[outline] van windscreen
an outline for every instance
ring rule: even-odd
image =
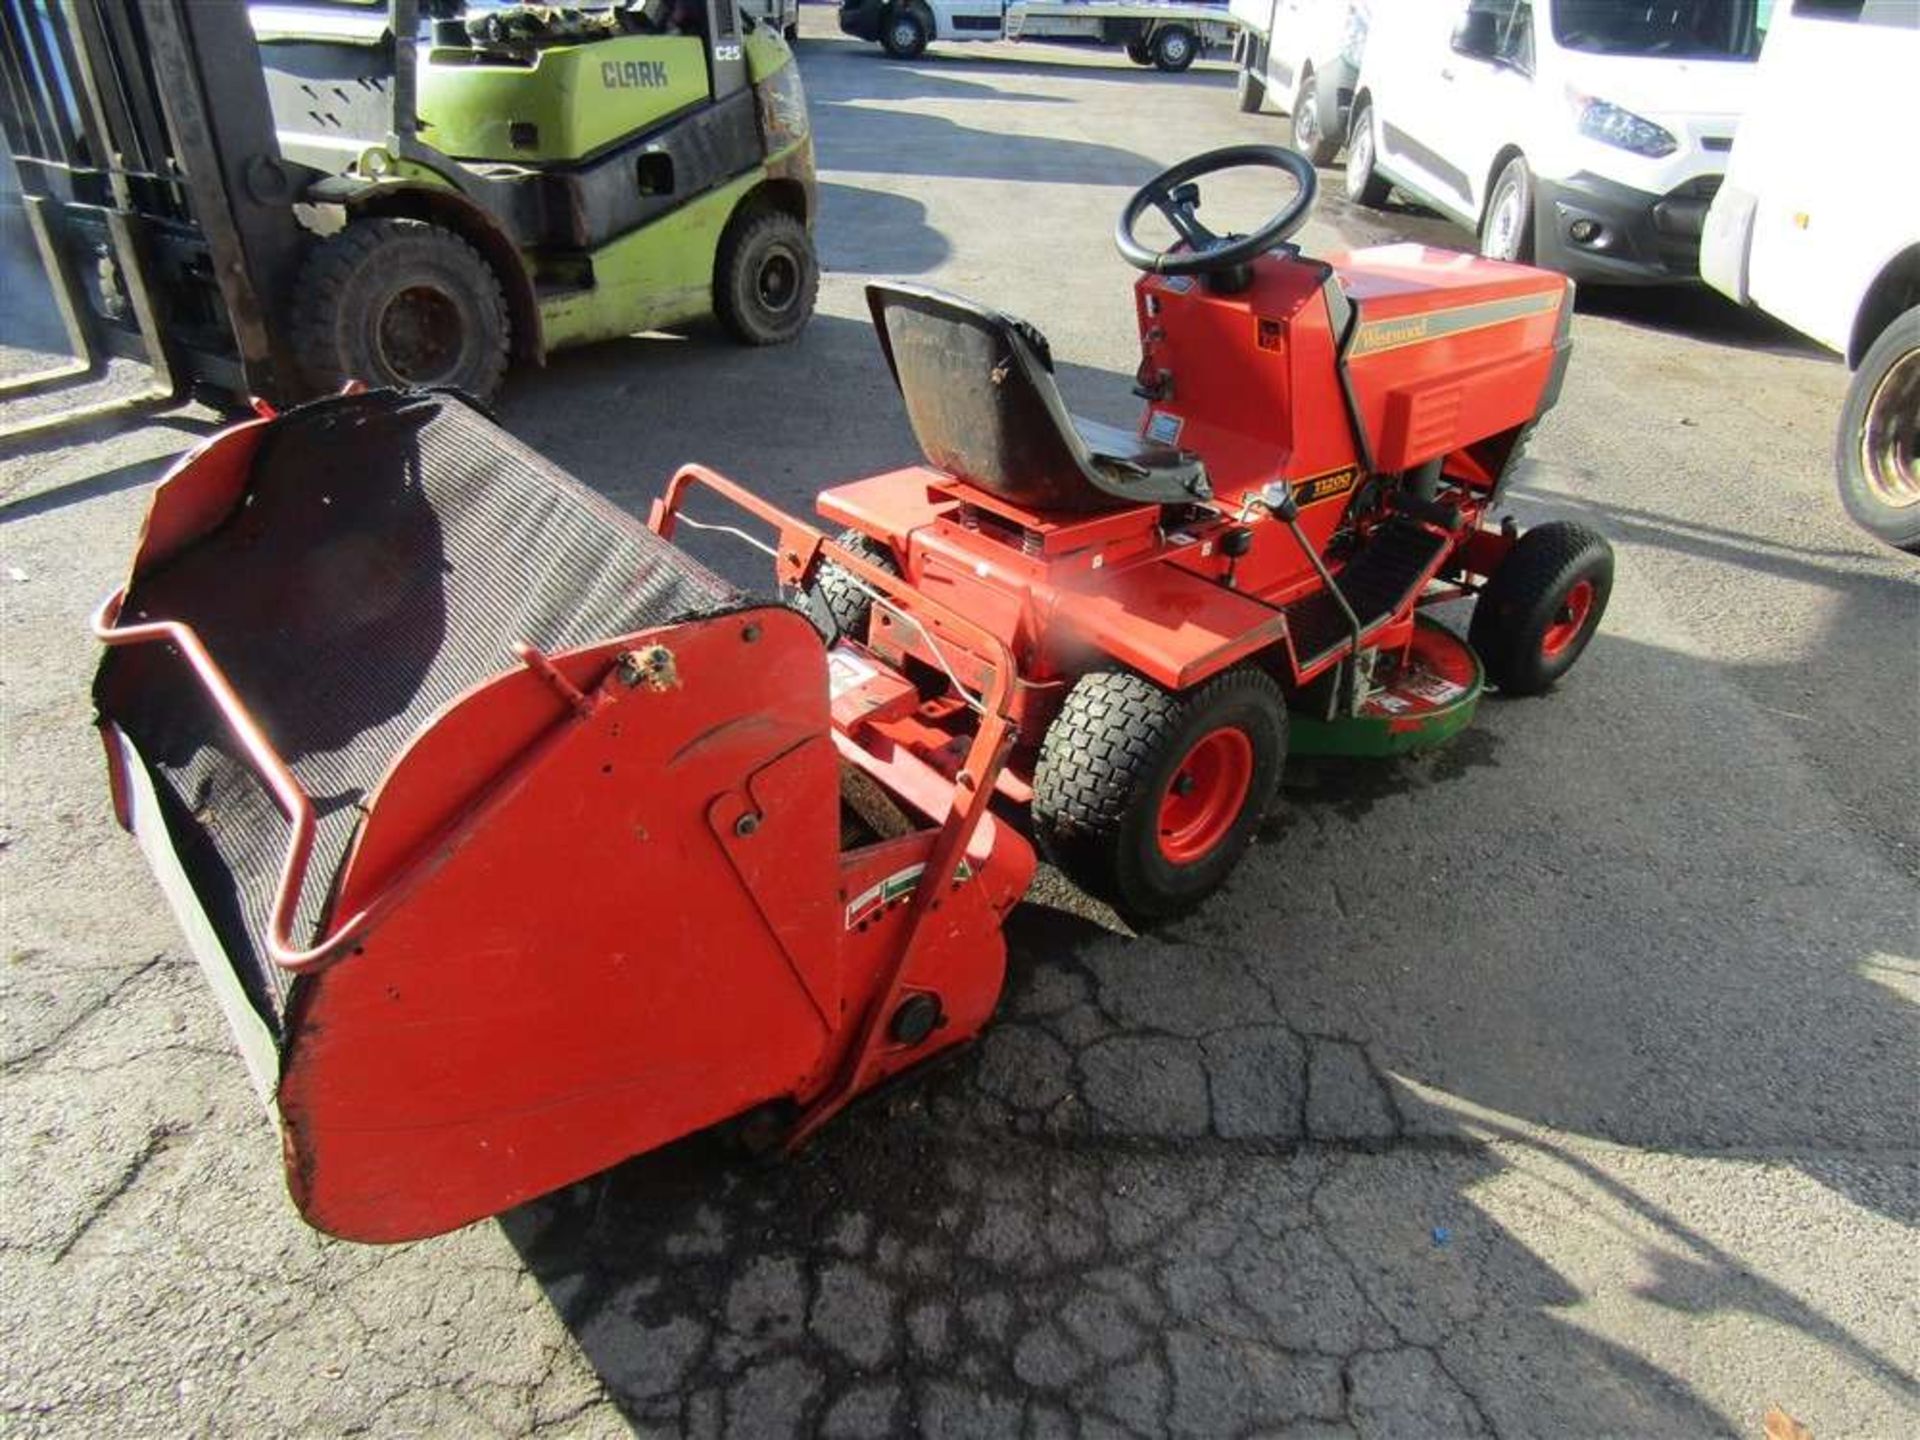
[[[1562,48],[1596,53],[1681,59],[1752,60],[1758,56],[1763,33],[1758,17],[1756,0],[1625,0],[1553,0],[1553,34]]]

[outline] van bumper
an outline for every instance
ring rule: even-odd
[[[839,8],[839,27],[843,33],[868,41],[878,41],[881,33],[881,18],[885,0],[846,0]]]
[[[1646,192],[1583,171],[1563,180],[1536,179],[1535,218],[1535,262],[1592,283],[1640,285],[1699,282],[1700,245],[1707,212],[1722,179],[1719,174],[1696,177],[1664,195]]]

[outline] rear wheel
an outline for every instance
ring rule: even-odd
[[[1363,101],[1353,109],[1347,141],[1347,157],[1344,175],[1346,196],[1356,203],[1373,209],[1384,205],[1391,187],[1389,182],[1377,172],[1373,121],[1370,104]]]
[[[1146,66],[1153,64],[1153,54],[1145,37],[1136,37],[1126,42],[1125,52],[1130,60],[1137,65]]]
[[[888,56],[899,59],[913,59],[923,53],[931,37],[930,29],[922,13],[911,5],[893,10],[883,22],[881,42]]]
[[[1529,169],[1523,157],[1513,156],[1501,170],[1489,195],[1479,232],[1479,250],[1482,255],[1497,260],[1526,263],[1533,259],[1533,188]]]
[[[1468,639],[1482,661],[1490,681],[1507,694],[1528,695],[1546,691],[1576,662],[1598,628],[1610,596],[1614,565],[1612,549],[1604,537],[1584,526],[1557,521],[1527,530],[1490,578],[1474,607]]]
[[[874,597],[850,572],[828,561],[818,568],[813,588],[805,594],[805,609],[830,645],[841,637],[865,643]],[[836,543],[882,571],[898,576],[901,572],[889,548],[858,530],[847,529],[836,537]]]
[[[1278,686],[1259,670],[1234,670],[1181,697],[1129,672],[1095,672],[1077,681],[1043,739],[1034,780],[1033,817],[1044,851],[1075,882],[1135,920],[1150,921],[1188,910],[1220,885],[1244,852],[1275,791],[1285,756],[1286,714]]]
[[[717,252],[714,282],[714,310],[725,326],[743,343],[759,346],[784,343],[796,337],[813,312],[820,272],[805,224],[785,211],[758,209],[735,216]]]
[[[1331,165],[1340,150],[1340,142],[1328,138],[1321,129],[1316,77],[1309,72],[1303,82],[1291,116],[1293,148],[1317,166]]]
[[[1248,64],[1242,67],[1238,73],[1236,84],[1236,98],[1239,111],[1243,113],[1256,113],[1260,111],[1265,99],[1265,86],[1263,78],[1256,74]]]
[[[375,386],[453,388],[485,401],[497,390],[509,363],[510,321],[502,286],[490,265],[476,249],[455,233],[419,219],[359,219],[318,245],[301,269],[291,327],[292,343],[310,385],[329,392],[352,380]]]
[[[1170,26],[1160,31],[1152,43],[1152,61],[1156,68],[1167,73],[1182,73],[1191,66],[1199,51],[1199,43],[1193,32],[1182,26]]]
[[[1920,305],[1898,316],[1869,348],[1851,382],[1843,408],[1836,445],[1836,466],[1841,498],[1854,521],[1877,538],[1910,553],[1920,553],[1920,379]]]

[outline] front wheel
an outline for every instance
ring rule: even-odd
[[[1194,33],[1181,26],[1172,26],[1161,31],[1153,42],[1152,57],[1154,66],[1164,73],[1180,73],[1189,68],[1198,54],[1199,45]]]
[[[1482,661],[1490,681],[1508,695],[1530,695],[1545,692],[1577,661],[1599,626],[1610,597],[1614,567],[1613,551],[1605,538],[1584,526],[1554,521],[1526,531],[1503,560],[1477,599],[1469,628],[1469,642]]]
[[[1243,66],[1238,73],[1236,84],[1236,102],[1240,113],[1256,113],[1261,110],[1265,97],[1264,79],[1256,74],[1250,66]]]
[[[1331,165],[1340,150],[1340,141],[1328,137],[1321,128],[1316,76],[1309,74],[1303,82],[1291,116],[1293,148],[1317,166]]]
[[[496,392],[507,367],[511,333],[508,309],[500,281],[484,257],[463,238],[436,225],[416,219],[374,218],[354,221],[319,244],[300,271],[291,321],[292,344],[308,383],[320,391],[335,391],[350,380],[376,386],[452,388],[484,401]]]
[[[734,217],[716,255],[713,308],[723,323],[741,342],[761,347],[795,339],[813,312],[820,274],[811,241],[803,222],[784,211],[762,209]]]
[[[1534,246],[1533,188],[1530,171],[1523,157],[1514,156],[1501,170],[1489,195],[1479,232],[1479,253],[1488,258],[1519,263],[1532,262]]]
[[[1898,316],[1871,345],[1851,381],[1842,410],[1836,445],[1836,467],[1841,498],[1853,521],[1881,540],[1909,553],[1920,553],[1920,399],[1920,305]]]
[[[1076,682],[1043,739],[1034,779],[1033,817],[1044,852],[1077,884],[1112,903],[1123,915],[1144,922],[1170,917],[1197,904],[1221,884],[1244,852],[1275,792],[1285,757],[1286,713],[1279,688],[1257,669],[1228,671],[1185,695],[1177,695],[1134,673],[1116,671],[1094,672]]]
[[[1377,172],[1373,121],[1370,104],[1363,102],[1356,106],[1352,114],[1347,142],[1347,158],[1344,175],[1345,191],[1348,198],[1358,204],[1371,208],[1378,208],[1386,203],[1391,183]]]
[[[918,10],[910,6],[894,10],[885,20],[881,40],[884,49],[889,56],[898,59],[916,59],[925,49],[931,37],[926,20]]]

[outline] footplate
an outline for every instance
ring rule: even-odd
[[[1292,755],[1337,755],[1385,757],[1433,747],[1450,740],[1473,720],[1484,684],[1481,664],[1470,646],[1435,621],[1423,615],[1416,618],[1410,647],[1391,675],[1378,677],[1378,687],[1370,692],[1355,716],[1331,720],[1295,715],[1290,717],[1289,750]]]

